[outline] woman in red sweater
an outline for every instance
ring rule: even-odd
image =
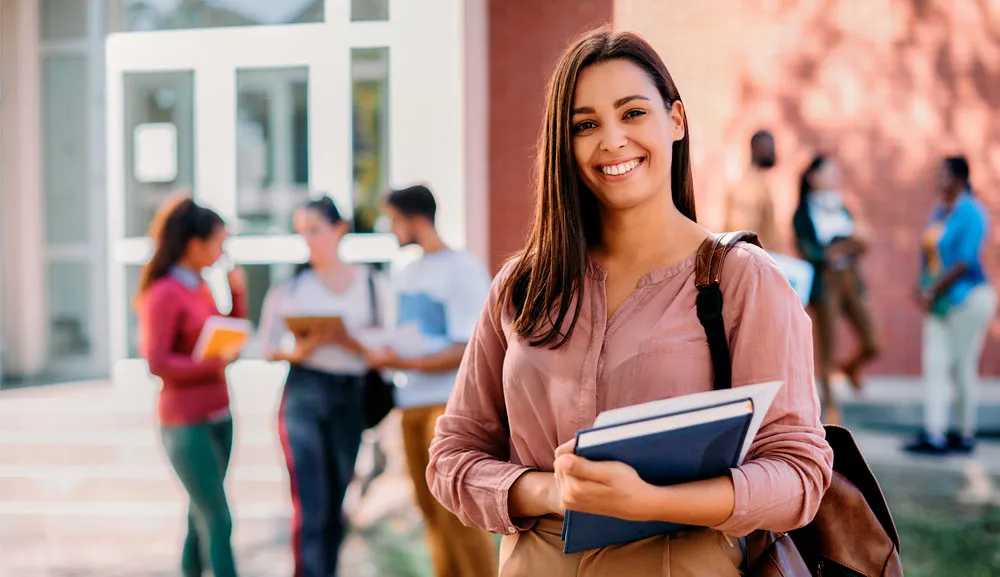
[[[149,232],[155,242],[155,253],[141,273],[137,302],[143,355],[148,361],[150,372],[163,380],[157,408],[163,446],[176,473],[189,496],[188,529],[182,556],[182,572],[185,577],[201,576],[204,569],[210,568],[216,577],[234,577],[236,573],[231,543],[232,522],[224,487],[224,480],[232,446],[233,432],[225,370],[235,358],[196,360],[192,353],[203,326],[209,317],[220,314],[208,288],[201,278],[201,271],[212,265],[221,257],[227,233],[224,222],[214,211],[197,205],[188,197],[162,206]],[[246,316],[245,276],[238,268],[229,274],[233,300],[232,316]]]

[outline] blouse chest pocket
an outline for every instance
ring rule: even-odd
[[[636,359],[633,397],[633,403],[641,403],[711,390],[713,374],[710,352],[706,342],[680,341],[673,339],[655,339],[640,342]]]

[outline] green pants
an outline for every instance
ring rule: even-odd
[[[163,446],[176,473],[189,496],[188,525],[182,556],[182,572],[185,577],[200,577],[207,565],[216,577],[236,577],[236,571],[231,542],[232,520],[224,488],[224,481],[231,453],[233,437],[233,424],[231,418],[222,421],[161,428]]]

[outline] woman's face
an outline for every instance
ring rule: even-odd
[[[642,68],[628,60],[617,59],[590,66],[580,71],[573,99],[571,122],[573,156],[580,177],[606,210],[626,210],[642,204],[659,194],[669,194],[673,142],[684,138],[683,107],[678,101],[667,109],[657,88]]]
[[[343,221],[334,224],[317,211],[310,209],[298,209],[294,215],[294,225],[297,232],[304,238],[310,251],[310,262],[327,262],[335,256],[340,241],[346,231]]]
[[[939,191],[943,194],[947,195],[959,184],[948,166],[947,162],[942,162],[939,168],[938,181]]]
[[[831,159],[826,159],[812,175],[811,182],[814,190],[818,191],[839,190],[841,186],[841,176],[839,167],[835,161]]]
[[[205,239],[195,238],[189,241],[187,252],[188,258],[195,267],[199,269],[207,268],[215,264],[224,253],[224,243],[228,237],[228,233],[224,225],[218,225],[209,237]]]

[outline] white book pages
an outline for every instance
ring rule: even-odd
[[[754,411],[752,401],[739,402],[655,418],[620,424],[609,427],[587,431],[580,434],[577,444],[577,449],[585,448],[652,435],[668,431],[682,429],[741,416],[751,415]]]
[[[692,394],[606,411],[599,414],[593,426],[597,428],[640,420],[729,403],[749,398],[753,403],[753,416],[739,458],[741,465],[777,393],[783,385],[784,381],[774,381],[759,384],[743,386],[729,389]]]

